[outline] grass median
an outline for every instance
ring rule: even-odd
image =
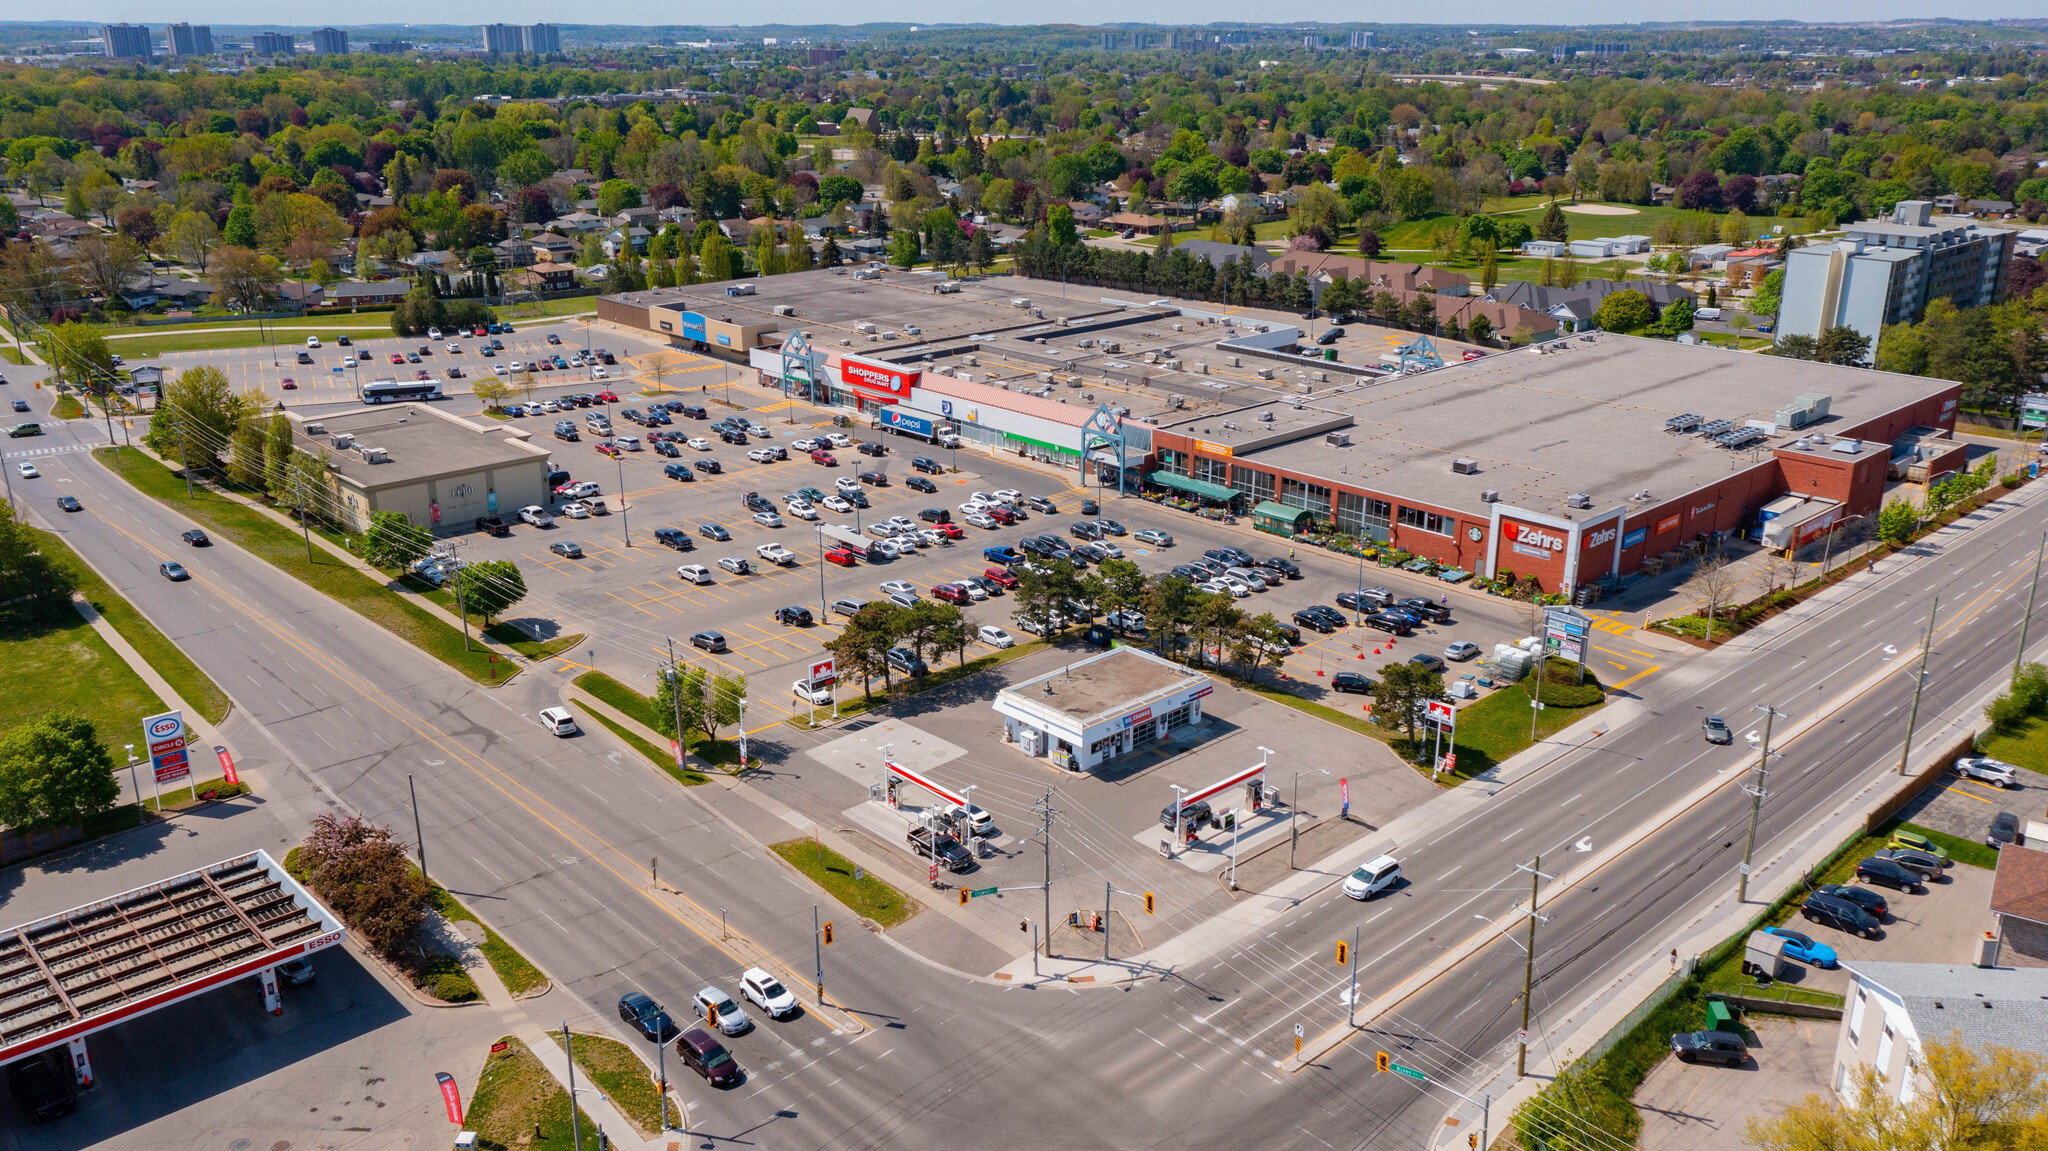
[[[62,712],[79,713],[92,723],[97,736],[119,759],[121,746],[138,742],[140,720],[167,707],[148,685],[80,615],[68,608],[44,621],[22,623],[0,629],[0,731]]]
[[[795,839],[771,845],[772,850],[850,910],[886,929],[901,923],[914,914],[916,907],[904,893],[869,872],[856,876],[856,865],[834,851],[823,848],[815,839]]]
[[[574,686],[587,692],[619,712],[651,729],[659,730],[659,718],[650,699],[621,682],[600,671],[589,671],[574,677]]]
[[[435,883],[432,887],[433,907],[446,919],[472,922],[484,931],[485,938],[478,947],[500,979],[515,996],[548,984],[545,975],[444,889]]]
[[[183,481],[170,469],[138,451],[99,449],[93,455],[113,472],[133,486],[354,611],[480,683],[493,683],[518,671],[515,665],[491,662],[491,653],[481,645],[465,649],[463,635],[456,629],[360,570],[318,549],[309,552],[299,533],[229,496],[198,486],[188,499]]]
[[[56,534],[37,530],[36,535],[42,552],[71,574],[80,593],[171,687],[186,704],[197,709],[209,722],[218,723],[225,719],[230,705],[227,695],[185,653],[126,600],[119,595]]]
[[[573,1050],[576,1065],[634,1125],[641,1137],[651,1137],[661,1129],[660,1101],[649,1066],[628,1046],[609,1037],[575,1032]],[[564,1042],[561,1031],[549,1032],[559,1048]],[[672,1123],[680,1118],[672,1107],[668,1117]],[[679,1058],[674,1061],[676,1070],[682,1070]]]
[[[498,1041],[488,1056],[463,1124],[477,1133],[486,1148],[526,1151],[575,1151],[570,1095],[520,1039],[507,1035]],[[596,1124],[578,1109],[582,1132],[594,1141]]]

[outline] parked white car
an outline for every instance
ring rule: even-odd
[[[538,528],[552,527],[554,521],[553,517],[544,508],[538,505],[530,505],[521,509],[518,514],[521,521]]]
[[[792,692],[795,698],[809,706],[830,706],[833,702],[833,693],[831,688],[827,686],[812,688],[807,680],[799,679],[792,682]]]
[[[572,501],[563,505],[560,512],[565,516],[572,519],[581,519],[590,517],[590,509],[581,502]]]
[[[697,564],[681,565],[677,570],[678,577],[684,581],[696,585],[706,585],[715,582],[711,570],[703,565]]]
[[[794,502],[785,506],[786,514],[803,520],[814,521],[819,518],[818,511],[808,503]]]

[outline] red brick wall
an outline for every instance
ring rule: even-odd
[[[1775,453],[1785,492],[1832,499],[1846,503],[1845,515],[1869,514],[1881,505],[1889,455],[1880,445],[1871,444],[1858,460],[1834,453],[1781,450]]]

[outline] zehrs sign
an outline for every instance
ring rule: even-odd
[[[1560,557],[1566,547],[1566,535],[1562,530],[1543,526],[1522,524],[1511,520],[1502,520],[1502,528],[1514,553],[1528,558],[1545,560]]]

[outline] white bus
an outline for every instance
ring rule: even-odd
[[[378,380],[363,386],[362,403],[369,404],[441,399],[443,395],[440,380]]]

